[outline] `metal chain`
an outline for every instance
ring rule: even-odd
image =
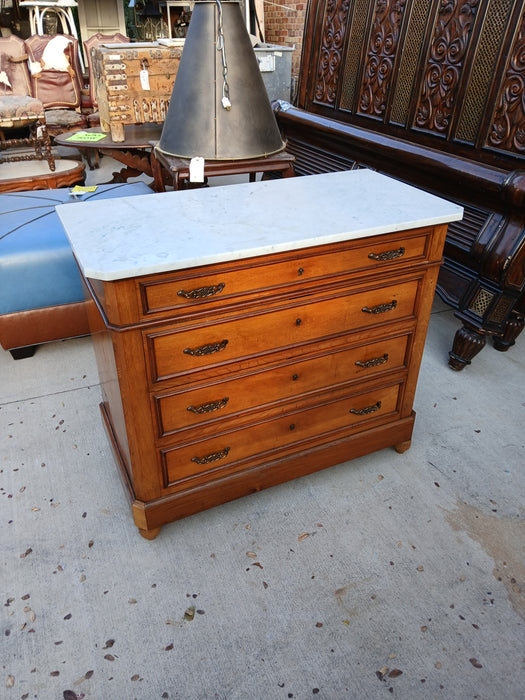
[[[228,70],[224,41],[223,26],[222,5],[220,0],[215,0],[218,8],[218,22],[217,45],[217,50],[221,53],[221,57],[223,69],[223,75],[222,98],[221,102],[224,109],[229,110],[231,109],[231,105],[229,91],[229,86],[227,78]]]

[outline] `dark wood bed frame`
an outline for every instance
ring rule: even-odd
[[[508,350],[523,329],[525,312],[525,5],[520,0],[310,0],[307,13],[298,89],[294,105],[276,102],[275,115],[287,141],[287,150],[295,156],[296,174],[301,175],[367,166],[464,205],[464,220],[450,226],[437,290],[442,299],[454,307],[462,325],[455,336],[448,364],[461,371],[485,345],[487,335],[492,336],[497,350]]]

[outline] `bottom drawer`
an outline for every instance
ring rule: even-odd
[[[247,460],[260,462],[278,451],[288,452],[292,449],[303,449],[303,443],[314,442],[318,444],[335,437],[338,432],[355,432],[362,425],[394,420],[398,414],[399,401],[403,382],[374,389],[368,388],[362,392],[317,405],[240,429],[227,431],[208,439],[161,450],[165,487],[174,490],[186,488],[195,483],[202,483],[243,468]]]

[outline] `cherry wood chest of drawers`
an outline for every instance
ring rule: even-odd
[[[102,415],[131,500],[135,522],[144,537],[154,538],[163,524],[227,501],[388,446],[402,452],[409,448],[414,421],[413,401],[429,317],[447,228],[446,221],[461,217],[461,209],[425,194],[443,207],[435,222],[424,224],[404,230],[368,235],[337,230],[339,239],[328,242],[319,234],[296,242],[242,251],[207,264],[161,263],[169,269],[143,274],[145,267],[139,263],[137,276],[123,264],[119,279],[103,279],[108,273],[95,274],[82,264],[82,244],[75,250],[90,293],[90,320],[103,390]],[[235,204],[282,191],[285,180],[213,189],[221,193],[215,197],[206,190],[153,195],[151,212],[169,196],[175,251],[177,247],[177,216],[171,205],[194,207],[201,197],[209,210],[211,227],[222,228],[212,212],[226,211],[223,225],[231,231],[240,224],[250,228]],[[374,189],[384,182],[409,194],[417,191],[371,172],[361,177]],[[335,184],[334,174],[312,177],[320,191]],[[283,195],[292,219],[295,187],[287,187]],[[353,173],[337,173],[345,190],[357,179]],[[202,229],[201,215],[195,214],[196,248],[207,248],[196,232]],[[330,212],[318,213],[312,215],[330,229]],[[75,228],[67,214],[59,212],[68,231]],[[309,209],[319,204],[305,200],[300,186],[301,205]],[[128,243],[133,248],[133,223],[130,218]],[[287,226],[269,212],[274,225]],[[106,221],[110,210],[102,209],[99,216]],[[357,205],[348,204],[349,219]]]

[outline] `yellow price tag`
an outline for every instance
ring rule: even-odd
[[[77,185],[72,188],[71,189],[71,193],[76,194],[86,193],[90,192],[94,192],[97,190],[97,186],[83,186]]]

